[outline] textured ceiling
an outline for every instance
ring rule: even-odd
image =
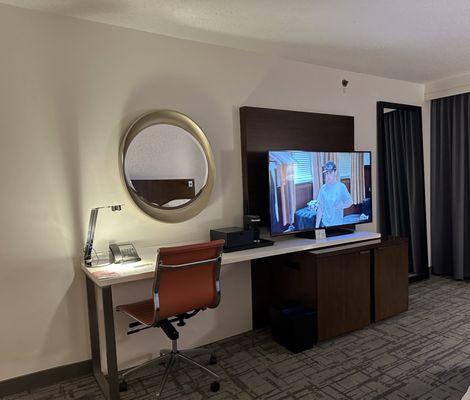
[[[428,82],[470,71],[470,0],[196,0],[0,0],[5,4],[34,9],[181,38],[272,54],[314,64],[417,82]]]

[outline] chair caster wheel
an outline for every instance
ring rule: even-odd
[[[210,385],[210,390],[213,392],[218,392],[220,388],[220,386],[219,382],[215,381]]]
[[[211,355],[209,359],[209,365],[213,365],[217,364],[217,357],[213,355]]]
[[[126,381],[124,380],[119,383],[119,391],[122,392],[127,391],[128,389],[128,385]]]

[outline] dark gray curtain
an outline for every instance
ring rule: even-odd
[[[379,134],[378,148],[379,162],[380,217],[381,233],[385,235],[408,237],[410,258],[409,271],[427,277],[429,273],[427,245],[427,237],[425,203],[423,146],[422,136],[421,109],[399,109],[383,114],[383,128]]]
[[[457,279],[470,278],[470,202],[470,123],[470,93],[433,100],[431,104],[431,233],[432,268],[434,274],[451,274]]]

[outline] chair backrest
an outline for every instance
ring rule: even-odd
[[[154,309],[154,324],[171,317],[200,309],[217,307],[220,301],[220,271],[222,250],[224,243],[224,239],[200,244],[172,247],[160,248],[158,252],[153,291]]]

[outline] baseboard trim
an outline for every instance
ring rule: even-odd
[[[75,363],[49,369],[25,375],[2,381],[0,381],[0,397],[22,392],[41,387],[55,384],[67,379],[78,377],[90,374],[92,374],[92,360],[86,360],[84,361]]]

